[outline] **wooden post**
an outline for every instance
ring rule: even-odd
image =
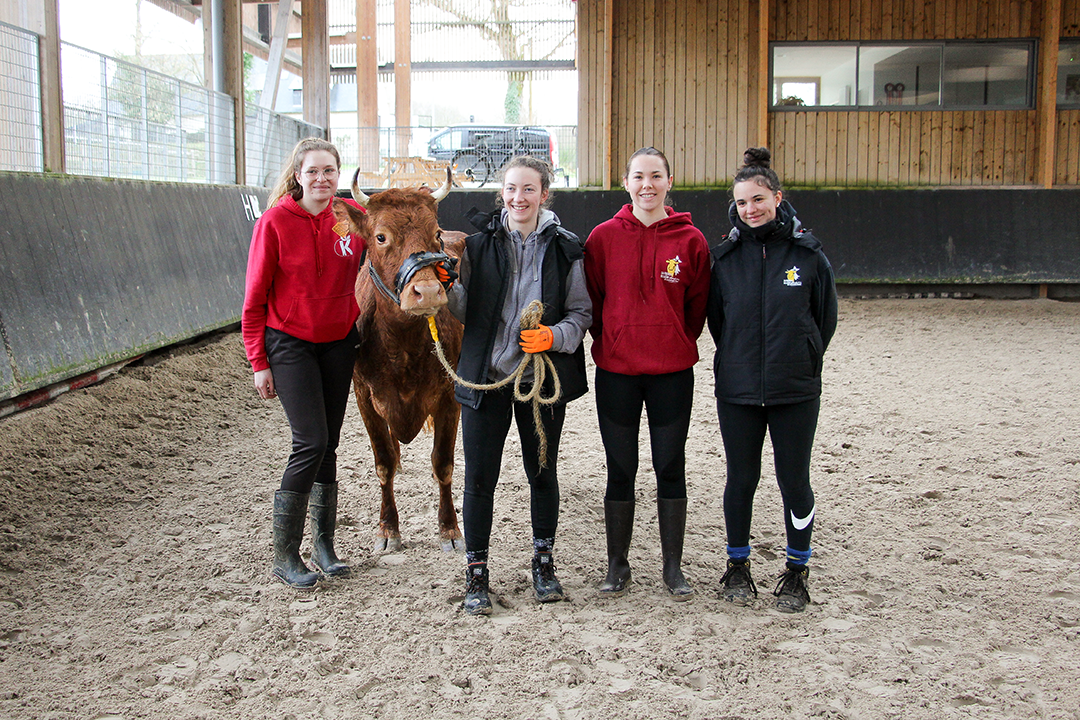
[[[409,155],[408,149],[411,136],[411,17],[410,0],[395,0],[395,61],[394,68],[395,102],[396,146],[393,152],[400,157]]]
[[[303,0],[301,10],[303,106],[302,111],[303,121],[325,128],[324,136],[328,136],[330,120],[329,113],[329,32],[327,0]]]
[[[357,23],[356,34],[358,133],[358,167],[362,172],[377,173],[379,169],[379,151],[377,79],[378,67],[377,68],[376,11],[377,5],[376,0],[356,0],[356,15]]]
[[[753,147],[767,146],[769,141],[768,132],[768,112],[770,92],[769,83],[769,0],[752,0],[750,4],[750,75],[748,84],[750,119],[747,142]]]
[[[243,29],[241,0],[223,0],[223,60],[224,92],[233,99],[234,117],[235,184],[246,185],[246,141],[242,43],[243,39]]]
[[[43,164],[46,171],[64,173],[66,169],[61,79],[60,38],[58,19],[58,0],[44,0],[44,29],[39,48],[41,87],[43,154]]]
[[[613,92],[614,74],[613,61],[614,57],[613,40],[613,0],[604,0],[602,24],[604,37],[602,71],[602,121],[601,134],[602,162],[602,189],[607,190],[611,189],[612,185],[613,161],[613,145],[612,141],[613,127]]]
[[[293,0],[280,0],[273,27],[266,73],[264,84],[259,103],[261,107],[271,110],[275,107],[277,94],[287,41],[288,25],[292,12]]]
[[[1057,67],[1059,42],[1062,26],[1062,0],[1042,0],[1042,30],[1039,49],[1037,110],[1036,114],[1037,134],[1036,183],[1046,188],[1053,187],[1055,172],[1055,151],[1057,116]]]

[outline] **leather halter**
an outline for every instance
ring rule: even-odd
[[[423,268],[432,265],[442,263],[452,270],[457,263],[457,259],[449,256],[443,252],[419,252],[410,254],[395,276],[394,291],[387,287],[375,270],[373,263],[369,263],[369,274],[377,290],[391,301],[400,306],[400,293],[416,273]]]

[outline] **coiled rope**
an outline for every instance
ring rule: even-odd
[[[428,317],[429,328],[434,344],[436,354],[447,373],[454,382],[475,390],[485,391],[496,390],[513,382],[513,399],[518,402],[531,402],[534,426],[539,443],[538,451],[540,467],[547,468],[547,440],[541,418],[541,406],[555,404],[561,396],[561,385],[555,366],[546,352],[526,353],[516,370],[510,375],[502,380],[488,384],[473,383],[458,376],[447,360],[439,340],[434,317]],[[524,310],[520,318],[520,330],[538,329],[543,315],[543,304],[535,299]],[[521,385],[523,376],[531,364],[533,374],[532,388],[527,392],[522,392]],[[550,370],[553,382],[553,393],[547,397],[543,396],[541,391]]]

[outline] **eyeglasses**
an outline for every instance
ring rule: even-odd
[[[333,179],[339,175],[339,170],[333,169],[318,170],[313,168],[306,170],[303,174],[310,180],[315,180],[320,178]]]

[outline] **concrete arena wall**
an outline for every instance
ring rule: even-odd
[[[1080,283],[1080,188],[1061,189],[793,190],[787,195],[804,224],[819,237],[841,283],[962,285],[969,284]],[[629,199],[625,191],[556,190],[553,208],[567,228],[585,237],[596,225],[612,217]],[[731,227],[728,219],[729,189],[709,190],[677,190],[672,193],[675,209],[691,212],[695,224],[712,244],[720,240]],[[474,205],[485,211],[494,206],[495,191],[454,191],[439,206],[443,228],[472,232],[462,214]]]
[[[147,182],[19,173],[0,173],[0,305],[0,328],[6,356],[0,366],[0,399],[6,399],[238,322],[242,305],[247,253],[257,211],[266,201],[266,189]]]

